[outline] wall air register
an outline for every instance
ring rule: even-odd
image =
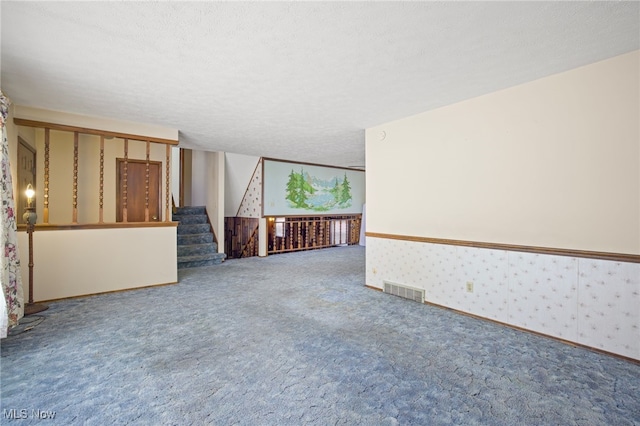
[[[387,293],[403,298],[421,303],[424,303],[425,297],[425,290],[394,283],[387,281],[383,281],[383,289],[384,293]]]

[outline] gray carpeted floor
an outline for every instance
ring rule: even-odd
[[[218,266],[180,271],[180,284],[51,303],[40,325],[2,341],[1,378],[2,424],[10,417],[27,417],[20,424],[41,423],[36,417],[55,412],[55,417],[42,424],[258,425],[349,424],[378,425],[406,424],[587,425],[640,425],[640,365],[434,307],[412,302],[364,288],[364,247],[354,246],[231,261]]]

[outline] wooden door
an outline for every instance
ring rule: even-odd
[[[147,162],[142,160],[128,160],[126,181],[127,189],[127,200],[126,204],[127,212],[127,222],[156,222],[161,221],[161,198],[160,187],[162,162],[149,161],[148,217],[146,215],[147,201],[146,184]],[[124,222],[124,168],[125,164],[124,159],[117,158],[117,169],[116,222]]]
[[[24,223],[23,216],[27,203],[27,199],[25,192],[28,184],[31,184],[37,190],[35,181],[36,177],[36,151],[27,144],[22,138],[18,137],[19,142],[18,147],[18,169],[17,173],[18,183],[17,187],[18,195],[13,197],[17,200],[17,212],[16,223]],[[35,198],[33,204],[35,207]]]

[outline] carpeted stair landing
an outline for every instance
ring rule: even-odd
[[[177,251],[178,269],[183,269],[204,266],[208,266],[222,263],[226,257],[226,254],[217,252],[217,248],[208,218],[205,207],[201,206],[197,207],[179,207],[173,215],[173,220],[179,222],[177,229]]]

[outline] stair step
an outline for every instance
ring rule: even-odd
[[[208,219],[205,207],[201,206],[191,206],[189,207],[179,207],[173,215],[172,219],[179,222],[177,229],[177,257],[178,269],[183,269],[197,267],[214,265],[222,263],[227,255],[223,253],[217,253],[217,244],[213,241],[214,239]]]
[[[217,243],[206,243],[204,244],[199,244],[179,245],[177,249],[177,256],[179,257],[193,255],[213,253],[217,253]]]
[[[206,210],[204,206],[188,206],[184,207],[180,207],[176,208],[176,213],[174,214],[181,215],[202,215],[206,214]]]
[[[181,234],[177,235],[177,244],[179,245],[204,244],[213,242],[213,235],[210,231],[206,233],[194,234]]]
[[[177,235],[192,234],[200,234],[210,232],[210,225],[207,223],[200,224],[179,224],[177,228]]]
[[[201,260],[222,259],[226,259],[226,253],[219,253],[215,253],[197,254],[193,255],[183,256],[179,256],[177,259],[179,263],[184,262]]]
[[[182,269],[194,267],[215,265],[223,262],[227,255],[223,253],[209,253],[211,254],[198,255],[182,256],[178,257],[178,269]]]
[[[180,224],[200,224],[207,223],[207,215],[193,214],[194,215],[189,214],[185,215],[186,214],[174,214],[171,220],[180,222]]]
[[[177,269],[179,270],[198,267],[203,267],[208,266],[219,265],[224,261],[217,259],[213,259],[211,260],[191,261],[182,263],[178,263],[178,265]]]

